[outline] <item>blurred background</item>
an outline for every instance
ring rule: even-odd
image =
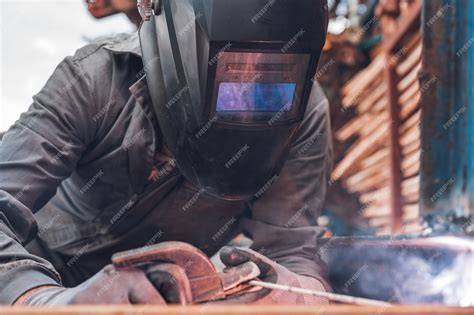
[[[114,33],[131,32],[137,29],[129,20],[125,14],[115,14],[99,20],[95,18],[88,12],[86,2],[82,0],[0,0],[0,132],[7,130],[30,105],[32,96],[40,91],[55,68],[63,58],[74,53],[79,48],[96,38],[109,35]]]
[[[370,234],[385,235],[417,232],[421,230],[419,205],[420,135],[420,87],[418,73],[421,67],[422,45],[420,32],[421,20],[421,0],[330,0],[329,5],[331,17],[325,51],[317,77],[328,95],[331,111],[335,156],[335,162],[322,224],[326,223],[334,235],[349,235]]]
[[[319,223],[328,227],[328,236],[411,233],[420,230],[419,218],[420,118],[420,87],[417,76],[421,62],[420,17],[420,0],[328,0],[330,15],[329,34],[316,78],[322,85],[330,101],[335,151],[335,166],[324,211]],[[135,31],[139,20],[136,8],[136,0],[98,0],[88,6],[84,0],[0,0],[0,75],[0,132],[7,130],[29,105],[32,96],[39,91],[56,66],[65,56],[73,54],[76,49],[97,38],[117,33]]]

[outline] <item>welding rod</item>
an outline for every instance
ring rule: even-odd
[[[247,284],[264,288],[283,291],[312,296],[328,298],[330,300],[350,304],[362,305],[387,307],[393,305],[386,302],[375,300],[344,295],[313,290],[271,283],[255,280],[251,280]]]

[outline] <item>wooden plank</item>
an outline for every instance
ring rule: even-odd
[[[386,186],[387,181],[390,176],[389,168],[387,163],[388,149],[380,150],[382,154],[377,152],[361,162],[357,172],[347,177],[344,182],[346,188],[353,193],[365,193],[371,190]],[[367,163],[367,160],[371,160],[374,162]],[[376,161],[373,157],[377,157]]]
[[[368,218],[382,216],[390,216],[391,212],[391,210],[389,206],[387,205],[383,206],[370,206],[366,209],[364,211],[362,214],[363,217]]]
[[[378,143],[382,142],[386,135],[387,130],[383,130],[385,131],[379,133],[369,141],[367,140],[359,141],[348,150],[348,152],[342,161],[336,167],[333,172],[333,180],[338,180],[353,173],[357,169],[360,162],[365,156],[373,152],[374,148]]]
[[[382,83],[379,85],[373,90],[362,100],[358,106],[358,108],[359,112],[363,113],[371,109],[371,107],[379,101],[387,92],[387,88],[386,84]]]
[[[366,168],[381,161],[386,159],[388,156],[389,152],[388,148],[384,147],[375,152],[375,153],[365,159],[361,162],[361,166],[362,168]]]
[[[405,136],[409,137],[408,138],[404,144],[403,143],[402,148],[406,148],[406,152],[413,152],[410,150],[410,146],[416,146],[414,145],[420,146],[421,139],[418,137],[419,138],[414,137],[408,133],[405,133],[404,137]],[[416,130],[413,130],[412,133],[416,133]],[[404,150],[404,155],[406,155],[410,153],[405,153],[405,151]],[[419,128],[418,129],[419,131]]]
[[[420,161],[421,151],[419,150],[415,150],[417,151],[413,151],[410,155],[408,155],[404,158],[403,158],[401,166],[402,170],[405,169],[407,169],[411,167],[415,164],[418,164],[419,166]]]
[[[373,134],[378,130],[385,127],[388,123],[389,115],[387,112],[384,112],[380,114],[375,116],[363,126],[360,130],[360,135],[363,137],[368,137]]]
[[[409,221],[413,221],[418,219],[420,215],[420,209],[418,204],[416,203],[417,204],[412,204],[404,205],[403,208],[403,218],[404,222]]]
[[[402,78],[400,82],[397,86],[398,93],[402,93],[407,90],[407,88],[415,84],[415,82],[419,82],[419,78],[418,75],[421,68],[421,63],[418,63],[415,68],[410,71],[407,75]]]
[[[408,196],[410,201],[411,203],[413,199],[412,196],[417,195],[419,195],[419,187],[417,186],[418,187],[412,186],[408,186],[410,187],[404,187],[402,190],[402,195],[403,197]],[[407,200],[406,202],[408,202]]]
[[[415,191],[419,190],[420,181],[420,177],[418,176],[414,176],[414,177],[407,179],[402,182],[402,191],[404,192],[408,192]]]
[[[363,194],[360,197],[361,202],[366,204],[374,202],[386,203],[389,201],[390,197],[390,189],[388,186],[369,193]]]
[[[356,173],[355,173],[346,179],[345,181],[348,186],[356,187],[359,184],[368,178],[369,178],[376,174],[381,172],[384,168],[384,165],[386,169],[386,162],[384,161],[380,161],[379,163],[375,164],[372,165],[367,168],[362,168]]]
[[[409,117],[403,124],[400,129],[400,134],[402,134],[415,125],[419,125],[421,116],[421,110],[418,110],[418,111]]]
[[[409,70],[416,66],[416,64],[421,62],[421,57],[422,47],[421,42],[418,42],[418,44],[415,49],[411,52],[405,60],[404,60],[398,65],[396,70],[398,75],[402,77],[407,74]]]
[[[400,23],[397,28],[397,32],[388,38],[385,42],[385,50],[390,52],[395,53],[401,43],[406,37],[410,30],[418,28],[420,24],[421,6],[421,0],[416,0],[411,8],[409,13]]]
[[[419,100],[420,86],[419,81],[415,81],[412,86],[409,87],[406,91],[401,94],[399,101],[402,107],[407,103],[408,103],[414,99],[418,98]]]
[[[5,315],[36,315],[84,315],[88,314],[107,315],[179,315],[187,314],[194,315],[212,314],[213,315],[223,315],[227,314],[236,315],[279,315],[284,314],[307,315],[313,315],[317,314],[326,315],[370,315],[376,314],[393,315],[473,315],[474,308],[456,308],[434,305],[396,305],[388,307],[361,306],[347,305],[293,305],[223,305],[219,306],[215,305],[179,306],[140,306],[118,305],[116,306],[80,306],[58,307],[0,307],[0,314]]]
[[[402,108],[400,114],[401,119],[403,120],[407,118],[420,108],[420,94],[418,93],[414,95],[414,97],[407,102],[402,104]]]
[[[342,89],[342,95],[346,96],[351,95],[356,95],[364,91],[364,88],[374,80],[380,77],[385,65],[385,59],[383,54],[379,54],[370,64],[368,67],[361,71],[350,80]],[[343,103],[345,106],[347,105]]]
[[[420,129],[418,126],[414,126],[413,128],[400,137],[400,144],[402,147],[407,145],[415,141],[420,139]]]
[[[347,141],[350,138],[360,133],[360,129],[362,128],[371,121],[373,120],[373,116],[371,115],[361,115],[363,116],[358,116],[353,119],[347,123],[335,133],[335,138],[340,141],[343,142]]]
[[[418,190],[410,191],[405,192],[403,195],[403,199],[405,203],[414,203],[419,201],[419,188]]]
[[[356,185],[351,185],[347,184],[347,189],[352,193],[365,193],[387,186],[390,175],[388,170],[383,170],[385,171],[377,173],[366,179],[365,179]]]
[[[377,102],[377,103],[373,105],[372,110],[374,112],[378,112],[385,111],[387,107],[388,99],[386,96],[382,98]]]
[[[420,164],[419,158],[418,160],[416,160],[412,163],[405,163],[405,161],[402,162],[402,170],[403,176],[404,178],[408,178],[419,174]]]
[[[405,197],[405,195],[410,196],[408,195],[419,193],[419,175],[417,175],[403,181],[402,188],[402,193]]]
[[[415,152],[420,150],[420,142],[422,142],[418,139],[414,139],[414,140],[408,143],[404,146],[402,148],[402,153],[403,159]]]
[[[347,175],[352,170],[357,167],[358,163],[366,156],[371,153],[376,149],[378,144],[384,141],[387,136],[390,125],[387,121],[379,123],[381,127],[374,128],[374,133],[368,136],[358,140],[355,144],[351,146],[347,152],[348,152],[344,158],[336,167],[333,172],[333,180],[337,180]]]
[[[399,134],[403,136],[407,136],[408,134],[413,133],[416,129],[420,129],[420,124],[416,122],[418,121],[415,119],[407,119],[405,123],[401,126],[399,130]],[[412,118],[416,117],[416,115],[411,115]]]
[[[389,215],[390,216],[378,217],[374,217],[369,219],[368,221],[370,226],[374,227],[391,226],[391,216]]]
[[[407,49],[410,53],[414,51],[418,45],[421,45],[421,38],[422,40],[421,32],[417,30],[414,34],[407,42],[403,44]],[[418,1],[420,0],[416,0]]]

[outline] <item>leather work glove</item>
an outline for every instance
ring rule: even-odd
[[[184,291],[179,288],[186,280],[181,279],[171,281],[168,275],[176,273],[177,266],[171,266],[168,264],[157,264],[143,269],[134,266],[119,268],[109,265],[104,268],[91,278],[76,287],[70,288],[55,286],[40,287],[29,291],[22,295],[14,304],[17,305],[27,305],[31,306],[42,305],[56,306],[76,304],[166,304],[165,297],[175,298],[179,301],[180,296],[179,292]],[[167,292],[162,296],[157,288],[167,288]],[[150,273],[147,278],[148,271]]]
[[[220,257],[225,266],[231,267],[239,265],[249,261],[254,262],[259,268],[261,272],[260,278],[262,281],[320,291],[327,291],[322,283],[317,279],[305,276],[295,274],[283,266],[260,254],[250,249],[237,248],[233,247],[225,247],[221,250]],[[258,291],[240,294],[233,296],[229,296],[224,303],[243,303],[266,304],[329,304],[326,298],[322,298],[282,291],[266,289],[262,289]]]

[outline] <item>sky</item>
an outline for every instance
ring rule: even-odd
[[[39,92],[60,61],[95,38],[123,32],[133,32],[135,28],[128,20],[125,15],[120,14],[99,20],[94,19],[88,12],[84,0],[0,0],[0,131],[6,131],[19,117],[22,112],[26,111],[32,101],[32,96]]]

